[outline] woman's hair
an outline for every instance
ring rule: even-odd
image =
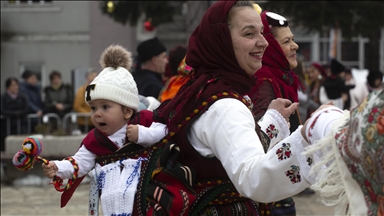
[[[179,74],[178,73],[178,68],[181,62],[185,56],[187,51],[187,47],[184,45],[177,45],[177,46],[170,50],[169,53],[169,67],[172,73],[171,76]]]
[[[249,8],[254,9],[252,2],[251,2],[247,0],[240,0],[236,2],[229,11],[227,19],[228,28],[231,28],[231,22],[233,17],[236,10],[236,9],[244,7],[251,7]]]
[[[5,83],[7,89],[8,89],[12,82],[13,81],[15,81],[18,85],[19,83],[19,82],[17,78],[13,77],[9,77],[9,79],[8,77]]]
[[[38,75],[34,72],[29,70],[25,70],[22,75],[22,78],[26,80],[30,77],[34,75],[36,76]]]
[[[61,78],[61,73],[57,71],[55,71],[55,70],[51,72],[49,77],[50,79],[51,82],[55,77]]]

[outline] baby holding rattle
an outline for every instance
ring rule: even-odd
[[[88,133],[77,152],[69,160],[57,161],[52,161],[47,164],[42,164],[45,175],[50,178],[57,176],[64,179],[70,179],[74,174],[74,167],[78,166],[78,176],[71,187],[62,194],[61,204],[62,208],[68,202],[74,191],[85,175],[95,168],[96,172],[97,187],[94,191],[94,196],[95,200],[93,204],[98,205],[99,189],[101,193],[100,199],[104,215],[127,215],[131,213],[133,206],[135,193],[140,173],[141,163],[146,160],[145,156],[136,158],[128,156],[124,158],[118,157],[113,157],[118,153],[123,153],[129,142],[126,135],[127,131],[127,123],[132,121],[137,115],[142,115],[139,120],[142,125],[142,119],[146,118],[145,131],[151,124],[151,129],[158,130],[150,138],[140,142],[141,146],[137,145],[130,145],[130,152],[134,148],[140,148],[148,146],[158,141],[166,135],[165,126],[159,123],[151,122],[152,113],[148,111],[137,112],[139,108],[139,97],[136,84],[129,70],[132,64],[131,53],[122,47],[117,45],[112,45],[105,50],[101,56],[100,63],[104,69],[100,73],[86,89],[85,95],[86,101],[91,106],[91,119],[95,128]]]

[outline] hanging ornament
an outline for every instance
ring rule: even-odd
[[[148,18],[147,21],[144,22],[144,29],[149,32],[153,31],[155,28],[155,26],[153,26],[151,21],[153,20],[150,18]]]
[[[112,1],[108,1],[110,2],[107,2],[107,11],[108,13],[112,13],[114,10],[115,9],[114,4]]]

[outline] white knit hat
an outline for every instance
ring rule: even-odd
[[[101,54],[100,64],[104,68],[99,74],[88,86],[85,93],[85,99],[88,105],[90,101],[98,99],[104,99],[112,101],[131,108],[138,112],[139,106],[139,99],[137,86],[129,70],[132,64],[131,53],[119,45],[111,45]]]

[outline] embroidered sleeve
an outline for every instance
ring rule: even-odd
[[[263,132],[268,136],[271,141],[270,142],[269,149],[270,149],[280,141],[286,137],[289,136],[289,130],[288,125],[284,118],[283,118],[279,112],[273,109],[269,109],[265,114],[258,122],[258,124]]]
[[[265,153],[259,138],[255,132],[255,123],[252,115],[242,103],[234,99],[223,99],[216,102],[198,119],[191,126],[191,130],[187,137],[196,150],[202,155],[207,157],[211,155],[219,159],[231,180],[240,194],[253,200],[261,202],[273,202],[296,194],[308,187],[310,185],[303,175],[302,166],[307,166],[306,159],[299,150],[292,151],[293,145],[304,145],[300,130],[295,131],[291,136],[286,138]]]
[[[87,174],[88,174],[88,172],[92,170],[95,164],[95,161],[96,155],[91,152],[83,145],[82,145],[73,157],[77,162],[79,167],[79,172],[78,177],[81,177]],[[72,178],[73,172],[74,171],[73,166],[69,161],[65,160],[61,161],[53,161],[56,165],[58,168],[58,172],[57,170],[56,175],[64,179],[67,179]]]
[[[343,115],[343,111],[340,109],[336,107],[332,106],[321,110],[314,113],[308,121],[307,125],[305,129],[306,136],[309,142],[310,143],[314,143],[326,136],[332,128],[333,122]]]

